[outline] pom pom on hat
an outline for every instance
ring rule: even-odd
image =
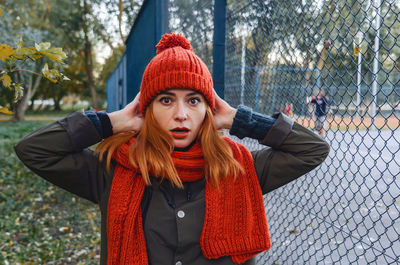
[[[189,41],[181,34],[170,33],[163,35],[157,47],[157,54],[150,62],[145,69],[142,80],[140,91],[140,112],[144,114],[151,101],[160,93],[169,89],[178,88],[195,90],[203,94],[212,110],[215,106],[215,100],[213,88],[213,83],[211,75],[205,63],[194,53]]]
[[[169,34],[164,34],[156,47],[157,49],[157,54],[159,54],[165,50],[169,48],[172,48],[178,46],[188,50],[193,51],[193,49],[190,43],[184,36],[180,34],[176,34],[172,32]]]

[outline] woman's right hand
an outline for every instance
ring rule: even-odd
[[[115,134],[123,132],[136,131],[140,130],[144,122],[144,118],[139,109],[140,91],[134,99],[134,100],[127,105],[121,110],[113,112],[108,114],[113,128],[113,134]]]

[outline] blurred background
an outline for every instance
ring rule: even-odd
[[[72,1],[66,0],[38,1],[0,0],[0,7],[3,14],[0,18],[1,43],[15,47],[22,37],[25,46],[32,45],[36,43],[50,42],[52,47],[61,47],[67,56],[62,65],[58,67],[71,81],[60,84],[55,84],[50,81],[28,72],[15,72],[13,78],[23,84],[25,98],[14,103],[12,90],[0,85],[0,106],[6,106],[12,111],[21,111],[20,105],[25,104],[27,113],[73,109],[91,107],[96,109],[105,108],[105,85],[107,79],[114,69],[125,49],[125,41],[130,29],[143,1],[102,1],[82,0]],[[24,64],[24,69],[40,73],[44,63],[52,62],[48,60],[37,61],[27,60]],[[2,70],[8,67],[7,61],[0,61],[0,66]],[[18,119],[23,119],[23,114],[18,113],[14,115]]]

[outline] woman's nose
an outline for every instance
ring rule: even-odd
[[[176,120],[183,121],[187,119],[187,109],[185,105],[186,104],[180,103],[179,102],[176,106],[175,112],[174,115],[175,115],[174,117]]]

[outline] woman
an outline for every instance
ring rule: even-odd
[[[214,93],[212,79],[206,66],[194,53],[189,43],[182,35],[171,33],[163,36],[157,47],[157,53],[144,72],[140,94],[122,110],[111,113],[76,112],[61,120],[38,130],[23,138],[15,147],[18,157],[35,173],[53,183],[77,195],[99,204],[102,215],[101,222],[101,264],[189,264],[193,265],[216,264],[255,264],[255,255],[270,248],[270,241],[262,195],[287,183],[308,172],[320,164],[328,154],[330,148],[324,140],[281,113],[271,117],[260,115],[243,106],[234,109]],[[218,129],[229,129],[231,134],[240,138],[251,137],[270,147],[250,153],[244,146],[219,135]],[[103,140],[93,153],[88,147]]]

